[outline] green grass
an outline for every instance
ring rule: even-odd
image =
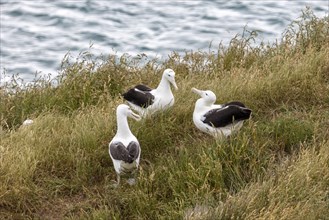
[[[118,60],[112,56],[100,62],[87,53],[81,54],[81,61],[73,63],[65,57],[60,75],[56,79],[36,78],[36,84],[20,88],[17,77],[0,89],[1,104],[0,157],[0,219],[19,219],[328,219],[329,213],[329,56],[329,18],[318,19],[309,11],[305,11],[301,18],[288,27],[281,41],[272,45],[253,45],[257,33],[245,31],[243,36],[236,36],[227,47],[221,45],[216,52],[191,52],[181,55],[174,52],[163,63],[144,57],[134,58],[124,55]],[[115,110],[117,105],[123,101],[119,94],[137,82],[157,86],[163,70],[168,67],[175,70],[179,89],[175,94],[176,102],[172,109],[139,122],[129,120],[131,129],[140,141],[142,153],[137,185],[131,186],[124,184],[116,190],[111,187],[111,180],[115,180],[115,173],[108,151],[108,144],[116,131]],[[192,87],[210,89],[216,93],[218,104],[239,99],[253,110],[252,119],[246,122],[240,132],[223,141],[215,140],[197,130],[192,121],[192,114],[197,96],[190,91]],[[35,123],[28,127],[19,127],[26,118],[33,118]]]

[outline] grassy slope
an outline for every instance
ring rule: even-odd
[[[83,62],[68,64],[57,81],[58,86],[54,88],[48,80],[39,79],[39,86],[31,86],[26,90],[19,90],[14,96],[1,91],[1,110],[0,179],[0,217],[10,218],[73,219],[232,219],[326,219],[329,213],[329,60],[328,18],[320,20],[307,11],[301,21],[295,23],[297,33],[288,28],[283,42],[272,46],[250,46],[253,34],[232,40],[228,49],[219,48],[219,54],[199,52],[189,53],[182,57],[174,54],[159,67],[153,59],[140,68],[139,60],[132,61],[123,56],[118,63],[113,57],[104,61],[97,71],[93,71],[95,61],[85,56]],[[143,82],[155,87],[165,66],[176,70],[179,93],[175,92],[176,104],[171,110],[140,122],[130,121],[131,128],[141,142],[142,156],[137,186],[124,185],[118,189],[111,188],[111,180],[116,178],[108,152],[108,143],[115,133],[116,125],[114,112],[117,105],[123,101],[118,94],[133,84]],[[218,103],[234,100],[244,101],[253,111],[253,117],[238,134],[224,141],[216,141],[196,129],[191,121],[196,95],[190,92],[191,87],[213,90],[217,95]],[[18,128],[20,123],[27,117],[33,117],[36,121],[31,127]],[[17,86],[14,81],[5,88]]]

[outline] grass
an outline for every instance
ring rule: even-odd
[[[133,58],[126,54],[117,60],[113,55],[100,61],[86,53],[81,54],[81,61],[71,62],[67,57],[63,62],[63,68],[57,79],[36,78],[36,83],[20,87],[19,78],[15,77],[1,88],[0,179],[0,219],[9,219],[306,219],[328,219],[329,211],[329,112],[329,17],[321,19],[314,16],[311,11],[305,11],[302,16],[288,27],[282,39],[273,45],[253,45],[257,33],[245,31],[243,36],[236,36],[227,47],[220,45],[217,51],[202,52],[189,52],[182,56],[173,52],[168,59],[160,63],[144,56]],[[179,92],[175,92],[176,102],[172,109],[139,122],[129,121],[131,129],[140,141],[142,153],[137,185],[131,187],[126,184],[117,189],[113,189],[110,182],[115,179],[115,173],[108,152],[108,143],[116,132],[115,110],[117,105],[123,101],[119,94],[132,85],[141,82],[156,87],[162,72],[167,66],[175,70]],[[217,141],[198,131],[193,125],[192,114],[197,96],[190,91],[192,87],[214,90],[218,104],[233,100],[240,100],[253,110],[252,119],[245,123],[240,132],[224,141]],[[35,123],[28,127],[19,127],[26,118],[33,118]]]

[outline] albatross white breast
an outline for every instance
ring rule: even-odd
[[[164,110],[174,105],[174,97],[170,85],[171,83],[176,90],[177,86],[175,80],[175,72],[171,69],[166,69],[163,73],[161,81],[156,89],[149,88],[148,86],[142,85],[138,85],[133,88],[129,89],[126,93],[123,94],[124,99],[127,100],[128,104],[142,116],[150,115],[160,110]]]
[[[132,133],[129,127],[127,117],[133,118],[137,121],[141,119],[139,115],[135,114],[128,105],[120,104],[117,108],[116,112],[117,120],[117,131],[115,135],[109,144],[109,153],[113,163],[117,176],[117,182],[114,186],[118,186],[120,182],[120,175],[123,174],[133,175],[138,168],[139,164],[141,151],[139,143],[136,137]],[[129,178],[127,182],[131,185],[135,183],[135,178]]]
[[[252,111],[248,108],[246,108],[244,104],[238,101],[230,102],[225,104],[219,105],[214,104],[216,100],[216,95],[212,91],[208,90],[199,90],[195,88],[192,88],[192,91],[202,97],[195,102],[195,108],[193,114],[193,121],[196,127],[200,130],[213,136],[217,138],[225,137],[229,136],[233,132],[239,130],[242,126],[244,121],[250,118]]]

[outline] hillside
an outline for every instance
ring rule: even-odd
[[[82,54],[77,62],[65,57],[60,75],[54,79],[43,77],[36,78],[36,83],[20,88],[18,75],[0,89],[1,106],[0,155],[0,219],[329,219],[329,36],[329,18],[319,19],[307,10],[300,19],[291,24],[277,43],[255,45],[256,33],[245,30],[243,36],[236,36],[227,46],[219,45],[215,50],[188,52],[183,56],[173,52],[167,60],[159,62],[144,55],[135,58],[125,55],[117,59],[114,55],[100,60],[87,52]],[[122,101],[120,94],[134,84],[143,83],[156,87],[165,68],[172,68],[176,73],[176,80],[179,90],[174,91],[176,101],[172,109],[139,122],[129,120],[131,129],[141,143],[142,153],[137,185],[133,186],[125,184],[116,189],[111,187],[111,180],[115,180],[115,173],[108,152],[108,143],[116,132],[115,108]],[[197,96],[190,91],[192,87],[211,90],[217,95],[217,104],[239,99],[254,111],[252,117],[237,134],[223,141],[216,140],[196,129],[192,121],[192,114]],[[26,118],[32,118],[35,123],[26,127],[20,126]]]

